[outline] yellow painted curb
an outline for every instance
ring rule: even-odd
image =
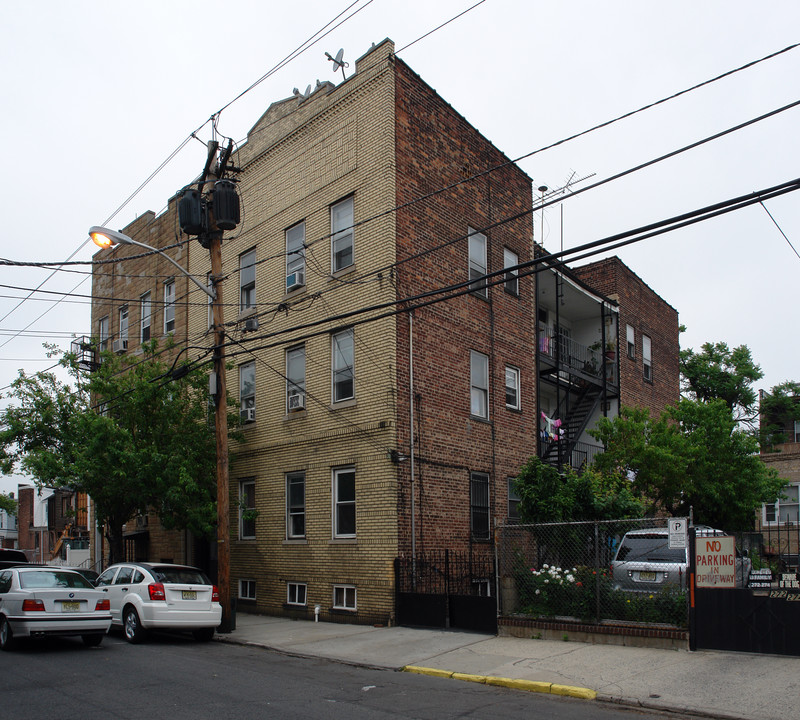
[[[486,676],[481,676],[472,674],[453,672],[451,676],[454,680],[455,679],[485,684],[487,679]]]
[[[594,700],[597,694],[596,692],[587,688],[583,688],[579,687],[553,684],[550,691],[553,694],[578,698]]]
[[[491,685],[505,687],[533,692],[550,693],[551,683],[536,681],[498,677],[486,677],[486,684]]]
[[[468,674],[418,666],[408,666],[402,667],[402,671],[437,677],[449,678],[478,683],[532,692],[539,692],[590,700],[596,699],[597,693],[591,689],[530,680]]]
[[[453,672],[451,671],[409,665],[403,667],[403,671],[408,672],[427,675],[437,677],[444,677],[449,678],[453,676]]]

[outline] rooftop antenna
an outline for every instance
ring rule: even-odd
[[[548,187],[545,185],[538,186],[538,190],[541,194],[541,200],[542,204],[541,211],[541,232],[540,243],[544,248],[544,242],[543,244],[544,236],[544,230],[543,232],[544,224],[544,206],[543,208],[544,200],[544,194],[548,191]]]
[[[302,94],[296,86],[293,90],[293,94],[298,98],[298,102],[301,103],[309,98],[311,93],[311,85],[308,85],[305,91]]]
[[[348,67],[350,63],[343,61],[343,57],[344,51],[342,47],[337,53],[335,58],[331,56],[328,52],[325,52],[326,57],[333,63],[333,67],[334,73],[341,69],[343,75],[343,79],[346,80],[344,69]]]

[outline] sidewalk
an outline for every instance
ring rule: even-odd
[[[239,613],[235,632],[215,635],[218,641],[255,645],[298,656],[324,658],[362,666],[395,670],[408,669],[438,675],[456,674],[456,680],[482,681],[486,677],[535,682],[510,684],[536,690],[655,709],[697,713],[712,717],[769,720],[783,720],[797,716],[800,702],[800,657],[791,657],[704,651],[694,652],[501,637],[459,631],[397,627],[383,628],[304,621]]]

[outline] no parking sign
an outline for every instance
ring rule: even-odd
[[[696,556],[696,570],[695,585],[699,588],[734,588],[736,576],[735,569],[735,539],[731,536],[713,536],[709,537],[697,537],[695,542]]]

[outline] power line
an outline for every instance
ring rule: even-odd
[[[797,250],[791,242],[788,237],[784,232],[773,216],[762,201],[761,205],[776,227],[781,234],[789,245],[795,254],[800,260],[800,255]]]

